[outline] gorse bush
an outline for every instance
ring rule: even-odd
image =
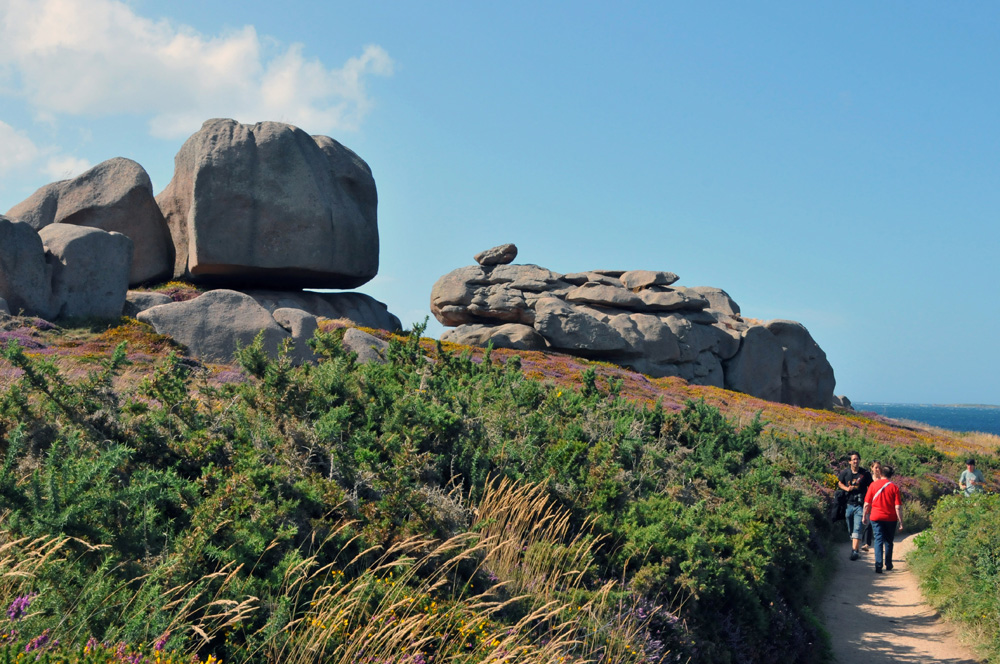
[[[920,577],[922,590],[931,603],[945,615],[961,623],[980,646],[980,653],[991,662],[1000,662],[1000,632],[996,631],[1000,609],[1000,494],[977,494],[972,496],[952,495],[941,500],[931,514],[932,529],[916,537],[917,548],[910,559]]]
[[[46,642],[32,649],[53,657],[103,656],[216,658],[229,662],[729,662],[818,661],[825,654],[824,640],[802,588],[823,550],[825,478],[852,446],[893,461],[903,474],[925,476],[944,462],[924,449],[893,448],[852,434],[810,433],[788,436],[770,431],[758,416],[739,426],[703,401],[690,401],[679,411],[629,401],[621,379],[608,379],[591,368],[578,376],[578,389],[528,378],[517,356],[453,352],[420,341],[419,332],[391,339],[384,363],[361,364],[340,344],[343,329],[322,329],[311,342],[321,362],[295,368],[286,353],[271,360],[259,340],[238,352],[235,379],[219,381],[197,364],[171,353],[138,375],[128,345],[135,340],[149,353],[170,348],[132,322],[99,337],[118,344],[69,378],[52,357],[32,353],[12,338],[3,351],[9,378],[0,393],[0,550],[0,599],[7,605],[31,595],[31,612],[0,628],[12,653],[46,633]],[[913,485],[910,497],[934,497],[934,489]]]

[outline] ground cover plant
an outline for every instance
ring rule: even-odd
[[[325,325],[312,342],[323,361],[302,368],[265,355],[259,342],[241,350],[235,366],[203,366],[135,320],[102,329],[54,330],[51,325],[12,319],[0,371],[0,601],[8,610],[0,626],[0,658],[33,653],[57,661],[166,661],[179,658],[232,662],[707,662],[820,661],[825,655],[824,638],[805,589],[832,529],[824,513],[834,474],[849,448],[896,465],[908,500],[930,505],[954,489],[954,451],[970,449],[963,439],[899,428],[878,419],[797,409],[555,355],[451,347],[413,335],[392,337],[385,364],[360,364],[339,344],[343,329]]]
[[[911,560],[921,580],[922,591],[935,608],[961,625],[987,662],[1000,662],[1000,592],[1000,494],[984,493],[968,497],[961,494],[950,496],[939,502],[931,514],[932,529],[917,536],[917,548]]]

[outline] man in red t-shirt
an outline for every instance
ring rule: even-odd
[[[870,520],[872,527],[875,552],[875,573],[882,573],[883,565],[883,547],[884,551],[885,570],[893,570],[892,559],[893,541],[897,528],[900,532],[903,528],[900,493],[898,487],[890,481],[895,471],[889,466],[882,466],[881,479],[874,481],[868,488],[864,499],[863,516],[864,520]]]

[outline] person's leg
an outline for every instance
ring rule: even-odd
[[[851,560],[857,560],[860,543],[862,525],[863,509],[862,505],[853,505],[849,504],[846,511],[847,519],[851,527],[851,533],[852,547]]]
[[[890,521],[888,522],[883,522],[883,532],[885,551],[885,568],[889,570],[893,569],[893,552],[894,536],[898,523],[895,521]]]
[[[876,521],[871,521],[873,535],[875,558],[875,570],[878,574],[882,571],[883,561],[883,539],[884,535],[882,526],[884,522]]]

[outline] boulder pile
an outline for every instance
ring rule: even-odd
[[[720,288],[678,286],[676,273],[641,270],[597,270],[562,275],[536,265],[513,265],[517,250],[510,244],[477,254],[477,265],[459,268],[438,279],[431,292],[431,311],[442,324],[454,328],[443,333],[442,340],[471,345],[531,350],[552,350],[620,364],[654,377],[677,376],[696,384],[717,386],[792,405],[828,409],[833,406],[834,374],[825,354],[802,324],[784,320],[758,321],[742,318],[739,306]]]
[[[401,323],[383,304],[361,293],[317,293],[301,289],[356,288],[376,276],[378,265],[377,191],[369,166],[356,154],[328,136],[311,136],[291,125],[273,122],[244,125],[233,120],[211,119],[186,141],[175,158],[175,176],[157,198],[145,169],[129,159],[117,158],[102,163],[74,179],[48,184],[0,217],[0,309],[48,319],[135,316],[188,346],[192,354],[207,360],[229,360],[237,343],[246,344],[263,329],[267,346],[275,351],[284,339],[293,339],[299,360],[312,358],[304,342],[316,327],[319,317],[348,319],[357,325],[395,330]],[[189,302],[175,302],[166,294],[128,288],[152,286],[174,277],[213,289]]]

